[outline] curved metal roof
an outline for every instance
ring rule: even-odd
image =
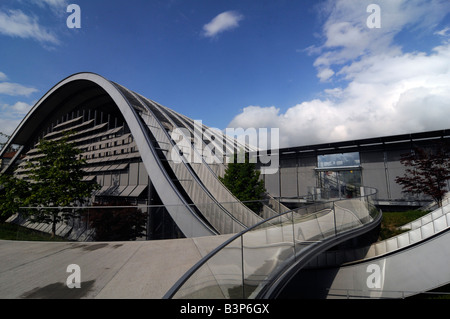
[[[64,79],[48,91],[33,107],[19,125],[0,154],[0,158],[8,147],[15,144],[24,145],[32,139],[36,139],[37,133],[42,130],[42,125],[51,118],[67,114],[81,105],[92,103],[104,105],[111,111],[119,110],[133,137],[146,170],[163,203],[182,232],[188,237],[194,237],[225,233],[236,233],[260,221],[259,217],[234,197],[219,181],[205,160],[199,165],[192,165],[182,158],[175,161],[174,157],[181,152],[169,132],[170,128],[187,127],[186,118],[113,82],[97,74],[84,72],[75,74]],[[165,145],[165,159],[161,155],[161,145]],[[224,202],[233,203],[232,207],[224,207]],[[177,151],[169,152],[169,146]],[[17,157],[21,155],[19,150]]]

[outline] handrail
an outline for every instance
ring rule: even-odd
[[[377,291],[380,294],[384,295],[389,294],[393,295],[390,297],[383,297],[380,299],[400,299],[398,298],[404,299],[412,295],[417,295],[421,294],[428,295],[450,295],[450,292],[440,291],[425,291],[419,290],[421,291],[399,290],[384,290],[382,289]],[[372,297],[362,295],[362,293],[367,293],[367,290],[360,289],[340,288],[327,288],[327,291],[329,291],[329,295],[333,295],[337,297],[340,297],[344,299],[349,299],[353,298],[360,299],[372,299]],[[336,291],[336,293],[331,293],[331,291]],[[346,292],[344,293],[338,294],[338,292]],[[352,296],[351,291],[355,295]],[[357,295],[356,293],[361,293]]]
[[[372,243],[369,245],[353,249],[325,252],[326,256],[317,260],[315,267],[323,268],[324,267],[336,267],[335,260],[339,260],[339,264],[343,264],[348,265],[367,261],[398,252],[403,249],[407,249],[414,245],[422,242],[438,234],[448,230],[450,227],[450,200],[446,200],[441,207],[437,208],[430,213],[400,227],[404,232],[386,239]],[[356,258],[348,258],[348,256],[356,256],[360,256]]]
[[[256,298],[279,278],[281,274],[298,261],[304,255],[308,255],[323,243],[330,245],[336,240],[354,236],[359,233],[364,226],[370,226],[374,223],[379,224],[381,213],[374,207],[373,200],[377,193],[375,189],[365,188],[371,192],[359,198],[338,200],[321,203],[319,213],[317,209],[312,213],[304,214],[300,213],[317,204],[308,205],[296,211],[292,210],[270,218],[255,225],[232,237],[207,255],[182,276],[177,282],[166,294],[163,298]],[[366,206],[360,206],[361,214],[350,214],[345,210],[336,211],[335,202],[362,201]]]

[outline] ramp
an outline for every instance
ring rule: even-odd
[[[373,200],[376,195],[375,190],[366,189],[363,197],[311,205],[295,211],[291,211],[269,219],[234,236],[209,254],[186,273],[166,294],[164,298],[270,298],[278,293],[284,286],[292,270],[303,266],[320,253],[339,243],[364,233],[378,225],[381,220],[381,213],[374,207]]]
[[[304,270],[296,276],[292,285],[296,287],[296,297],[307,298],[404,298],[432,290],[450,283],[450,269],[448,265],[450,261],[450,203],[447,198],[441,207],[420,218],[402,227],[410,230],[397,236],[375,243],[370,246],[356,250],[327,252],[323,254]],[[293,293],[291,289],[282,296],[288,298]]]

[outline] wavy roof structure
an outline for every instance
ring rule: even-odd
[[[17,128],[0,154],[0,158],[9,146],[18,145],[19,149],[14,158],[4,171],[18,164],[15,174],[26,176],[26,169],[22,163],[38,155],[36,145],[41,138],[52,140],[60,138],[67,131],[75,132],[70,139],[83,151],[82,155],[87,161],[86,180],[97,180],[103,187],[95,196],[138,197],[150,185],[154,188],[177,226],[186,237],[195,237],[222,234],[236,233],[261,221],[260,217],[234,197],[218,178],[225,166],[224,158],[238,149],[254,150],[248,146],[241,144],[236,140],[211,129],[101,76],[93,73],[79,73],[68,77],[51,88],[34,106]],[[265,216],[273,216],[280,207],[264,205]]]

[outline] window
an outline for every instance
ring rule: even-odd
[[[360,157],[359,152],[355,152],[351,153],[332,154],[326,155],[318,155],[318,168],[329,168],[352,167],[360,167]]]

